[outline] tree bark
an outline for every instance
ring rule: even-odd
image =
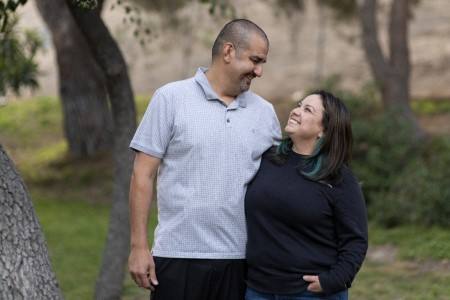
[[[51,266],[45,241],[29,195],[25,186],[13,163],[0,144],[0,238],[1,242],[0,253],[0,299],[5,300],[36,299],[63,299],[62,295]]]
[[[90,157],[101,152],[110,150],[112,146],[112,120],[107,100],[106,82],[102,72],[93,58],[84,38],[74,21],[66,2],[62,0],[36,0],[36,6],[52,34],[53,43],[56,51],[59,80],[59,92],[62,103],[64,122],[64,131],[68,144],[70,154],[75,157]]]
[[[411,65],[409,57],[408,34],[409,0],[398,0],[392,1],[389,26],[389,46],[390,52],[387,57],[384,56],[378,39],[378,27],[376,19],[377,4],[377,0],[364,0],[359,8],[359,15],[362,28],[362,39],[363,47],[373,75],[374,79],[382,94],[383,103],[386,109],[396,111],[410,123],[415,135],[416,140],[421,140],[427,136],[420,126],[410,106],[410,75]]]
[[[108,30],[100,16],[98,9],[93,11],[84,11],[78,8],[74,7],[71,0],[66,0],[71,6],[71,11],[92,52],[93,56],[102,70],[107,82],[107,89],[112,110],[114,129],[114,155],[115,174],[114,188],[108,233],[101,269],[97,280],[95,294],[95,299],[120,299],[125,271],[125,267],[129,253],[129,225],[128,192],[132,167],[133,156],[128,146],[136,128],[136,116],[134,99],[126,64],[120,49]],[[104,1],[99,1],[100,6]]]
[[[326,32],[328,24],[327,25],[327,20],[325,8],[320,2],[317,3],[318,15],[318,19],[319,21],[317,27],[316,54],[316,65],[314,75],[314,81],[317,86],[319,86],[323,79],[323,71],[325,63],[326,40]]]

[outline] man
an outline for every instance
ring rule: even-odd
[[[226,24],[215,41],[212,50],[212,62],[209,69],[199,69],[193,78],[167,84],[156,91],[130,145],[136,152],[130,190],[131,248],[129,260],[129,271],[138,286],[151,289],[153,299],[161,300],[186,299],[198,300],[243,299],[245,290],[245,262],[246,228],[243,202],[247,185],[258,169],[261,156],[280,136],[280,128],[272,105],[249,90],[251,82],[255,77],[261,77],[268,52],[269,43],[265,32],[252,22],[244,19],[237,19]],[[155,238],[151,253],[147,241],[147,224],[150,204],[153,197],[153,183],[157,173],[158,225],[155,231]]]

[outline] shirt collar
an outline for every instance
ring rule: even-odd
[[[195,80],[199,85],[202,89],[204,93],[207,100],[221,100],[211,86],[205,74],[208,69],[204,67],[199,67],[194,77]],[[245,107],[247,106],[247,102],[246,97],[247,91],[243,93],[242,93],[237,96],[235,101],[237,101],[237,102],[240,107]]]

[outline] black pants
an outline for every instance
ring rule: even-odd
[[[170,258],[154,257],[156,269],[156,274],[159,284],[151,295],[150,300],[243,300],[245,295],[245,290],[246,286],[245,281],[245,260],[223,259],[190,259]]]

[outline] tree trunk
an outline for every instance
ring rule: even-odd
[[[325,63],[326,40],[327,19],[325,8],[320,2],[317,3],[318,13],[318,23],[317,27],[316,54],[316,66],[314,74],[314,81],[317,86],[322,82],[323,78],[323,71]]]
[[[1,242],[0,253],[0,299],[5,300],[36,299],[63,299],[62,295],[55,277],[52,271],[47,249],[41,229],[26,188],[13,163],[0,145],[0,238]]]
[[[106,82],[102,73],[96,62],[93,58],[84,38],[76,24],[65,1],[61,0],[36,0],[37,7],[52,34],[52,39],[56,51],[59,79],[59,91],[62,103],[65,135],[68,142],[70,154],[76,157],[90,157],[100,152],[111,150],[112,144],[112,120],[107,100]]]
[[[93,11],[84,11],[71,5],[72,13],[92,52],[93,56],[102,70],[107,82],[107,88],[113,116],[114,132],[114,149],[115,181],[107,240],[103,255],[103,260],[99,276],[97,280],[95,294],[95,299],[120,299],[125,271],[125,267],[129,253],[129,223],[128,194],[132,165],[133,154],[128,147],[136,128],[136,117],[134,99],[126,64],[120,49],[108,30],[101,18],[98,9]],[[72,0],[66,1],[72,5]]]
[[[364,0],[362,4],[359,8],[359,13],[362,29],[362,39],[363,45],[374,79],[382,94],[383,103],[386,109],[396,111],[410,123],[416,139],[418,142],[427,136],[420,126],[410,106],[410,72],[411,66],[409,57],[408,36],[409,0],[398,0],[392,1],[389,29],[389,46],[390,52],[386,59],[383,54],[378,39],[378,27],[376,19],[376,12],[377,0]]]
[[[304,18],[303,14],[304,14],[303,10],[295,10],[291,12],[292,13],[288,16],[289,24],[289,33],[290,39],[289,37],[290,45],[290,53],[292,57],[296,58],[300,57],[299,53],[300,47],[299,48],[300,42],[300,31],[301,31]]]

